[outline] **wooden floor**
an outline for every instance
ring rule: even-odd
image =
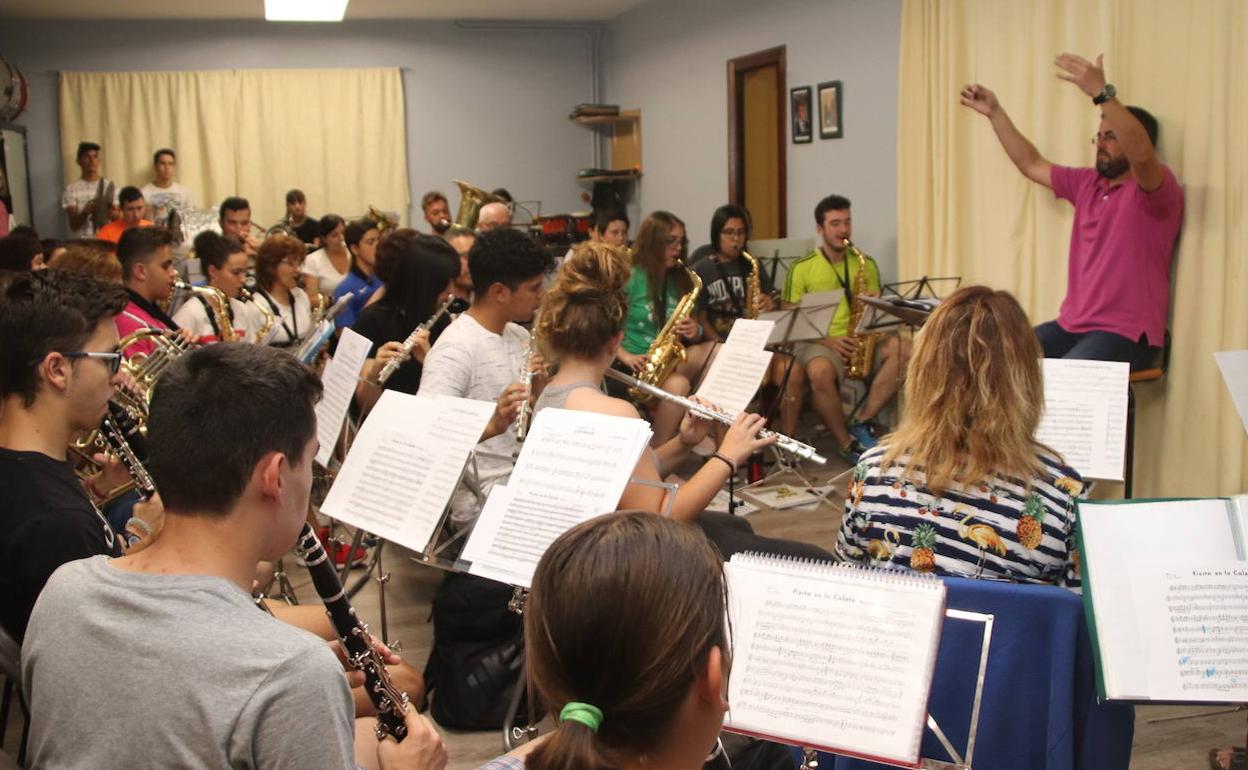
[[[1212,710],[1182,707],[1139,707],[1137,717],[1131,770],[1198,770],[1207,767],[1207,752],[1210,747],[1232,744],[1243,745],[1248,714],[1241,713],[1153,724],[1148,720],[1174,714],[1205,713]],[[421,668],[428,655],[433,633],[429,619],[431,600],[443,576],[440,570],[413,562],[412,554],[397,546],[386,545],[381,564],[391,576],[385,590],[389,639],[401,642],[401,654],[414,665]],[[821,503],[818,507],[757,511],[748,518],[760,534],[810,542],[832,550],[840,520],[841,495],[845,484],[840,482],[832,503]],[[450,753],[450,770],[469,770],[502,752],[502,732],[462,732],[441,730]],[[363,589],[354,601],[358,611],[379,634],[379,591],[375,581]],[[286,563],[297,597],[305,603],[317,600],[305,572],[291,558]],[[837,458],[812,473],[820,483],[848,469],[846,464]],[[16,755],[20,722],[13,712],[3,748],[11,755]],[[548,722],[540,729],[549,730]]]

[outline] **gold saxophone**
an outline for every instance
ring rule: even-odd
[[[749,319],[756,319],[761,311],[761,298],[762,294],[760,265],[756,258],[743,248],[741,255],[751,267],[751,271],[745,282],[745,295],[744,299],[745,317]]]
[[[876,332],[857,334],[856,331],[867,306],[861,299],[863,293],[869,291],[867,272],[867,256],[855,247],[849,240],[845,238],[846,252],[846,260],[856,259],[857,263],[853,284],[849,323],[849,336],[857,341],[854,353],[847,364],[846,379],[862,380],[870,376],[873,364],[875,348],[880,334]]]
[[[208,305],[219,333],[220,342],[232,342],[237,340],[237,335],[230,317],[228,299],[223,292],[212,286],[197,286],[177,280],[174,284],[175,291],[186,292],[202,298]]]
[[[692,284],[691,290],[682,297],[662,328],[651,343],[646,355],[647,360],[637,379],[648,385],[659,387],[677,365],[686,359],[686,349],[675,330],[678,323],[692,316],[696,308],[697,300],[704,286],[701,278],[685,264],[684,260],[677,260],[680,267],[685,270]],[[649,401],[653,395],[639,388],[632,388],[629,393],[633,398],[642,402]]]
[[[273,328],[276,322],[275,315],[266,303],[259,301],[251,291],[245,287],[240,287],[240,298],[244,303],[248,302],[255,306],[261,313],[264,318],[264,320],[253,341],[254,343],[259,344],[264,342]]]

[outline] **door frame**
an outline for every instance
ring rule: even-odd
[[[744,149],[742,145],[744,112],[742,102],[742,77],[749,71],[772,65],[777,67],[777,119],[779,191],[779,230],[776,237],[787,237],[787,90],[786,67],[787,47],[783,45],[728,60],[727,73],[728,199],[730,203],[744,205]]]

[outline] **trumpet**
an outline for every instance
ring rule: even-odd
[[[686,398],[672,394],[660,388],[608,367],[605,373],[607,377],[614,379],[634,389],[640,390],[651,396],[679,404],[695,415],[727,425],[734,425],[735,417],[719,410]],[[826,458],[821,455],[811,446],[798,441],[791,437],[764,428],[758,435],[763,438],[776,437],[776,446],[782,450],[802,459],[809,460],[821,465],[826,463]]]
[[[378,385],[384,385],[387,381],[404,363],[410,359],[419,334],[432,328],[441,318],[449,313],[463,312],[467,305],[461,297],[451,297],[441,305],[434,315],[416,327],[404,341],[401,352],[385,364],[378,376]]]

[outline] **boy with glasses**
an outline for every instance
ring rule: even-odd
[[[6,492],[0,499],[0,626],[20,643],[34,602],[54,569],[67,562],[98,554],[121,555],[127,538],[138,544],[153,532],[160,515],[159,507],[143,504],[121,538],[113,531],[75,473],[66,450],[76,436],[99,426],[120,378],[115,317],[127,305],[123,288],[76,273],[49,270],[17,277],[0,293],[0,485]]]

